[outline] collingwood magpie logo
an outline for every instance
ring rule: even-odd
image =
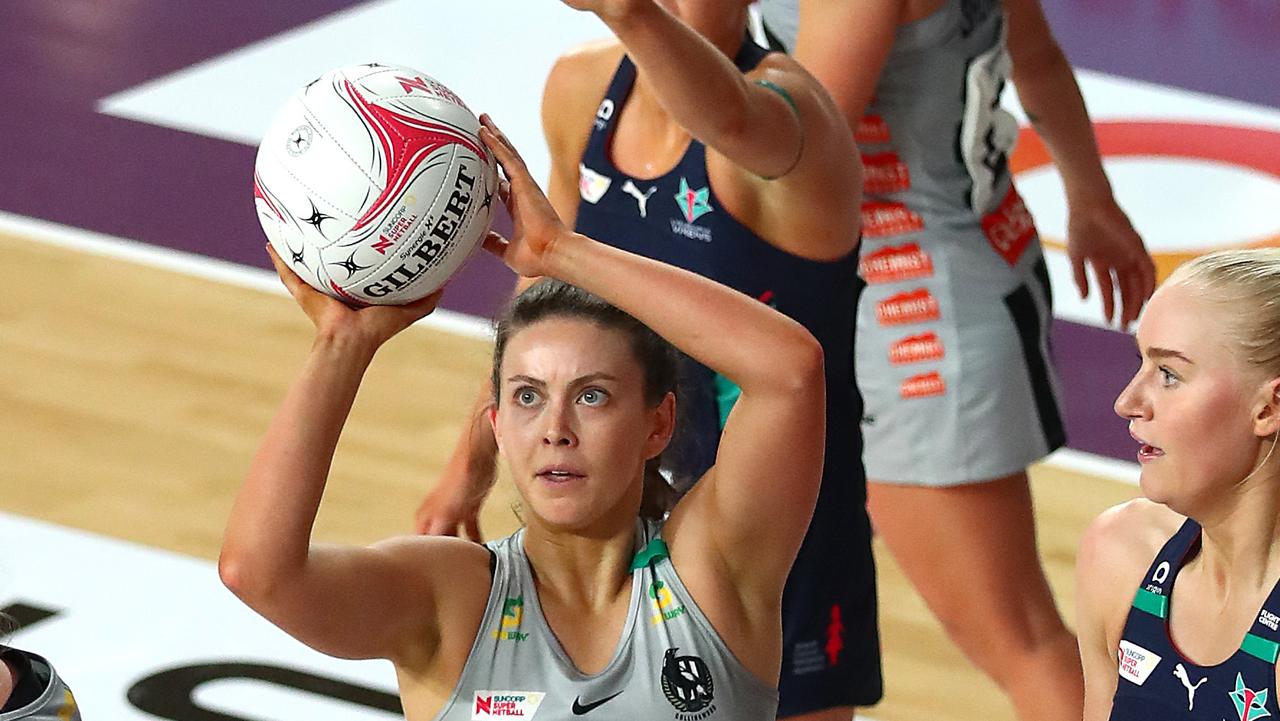
[[[664,695],[676,710],[678,721],[697,721],[710,717],[714,712],[714,683],[709,668],[703,660],[696,656],[677,656],[678,647],[667,649],[663,662],[661,673],[661,685]]]

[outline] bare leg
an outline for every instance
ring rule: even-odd
[[[906,575],[963,653],[1008,694],[1021,720],[1081,719],[1083,712],[1083,679],[1075,637],[1065,626],[1057,610],[1037,553],[1035,528],[1027,475],[1019,473],[994,481],[942,488],[868,482],[869,509],[874,527]]]

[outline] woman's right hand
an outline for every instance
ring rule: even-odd
[[[523,277],[536,277],[554,274],[549,271],[548,263],[556,242],[571,233],[564,225],[544,193],[533,178],[519,153],[487,114],[482,114],[480,138],[495,155],[505,177],[499,188],[499,194],[513,221],[513,235],[509,240],[494,232],[490,232],[484,242],[485,248],[499,257],[514,271]]]
[[[432,312],[440,299],[443,289],[411,303],[395,306],[373,306],[353,308],[311,287],[287,266],[268,243],[267,251],[278,274],[286,288],[314,325],[318,335],[332,337],[347,335],[371,343],[374,349],[408,326]]]

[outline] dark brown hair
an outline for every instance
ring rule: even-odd
[[[508,340],[517,332],[540,321],[553,318],[579,319],[593,323],[602,328],[619,331],[627,337],[634,355],[644,372],[644,400],[651,407],[655,407],[670,393],[676,393],[678,384],[678,353],[672,345],[634,317],[592,294],[577,287],[552,278],[542,278],[513,299],[497,320],[491,380],[494,408],[500,404],[501,368]],[[661,460],[660,456],[646,462],[643,497],[640,512],[646,518],[661,519],[674,503],[676,494],[660,473]]]

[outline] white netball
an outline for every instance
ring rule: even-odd
[[[444,284],[480,244],[490,225],[496,203],[497,171],[493,156],[478,138],[479,120],[453,92],[430,76],[410,68],[372,63],[332,70],[298,90],[275,118],[260,145],[255,164],[254,191],[257,215],[269,240],[280,257],[314,288],[352,304],[402,304],[424,297]]]

